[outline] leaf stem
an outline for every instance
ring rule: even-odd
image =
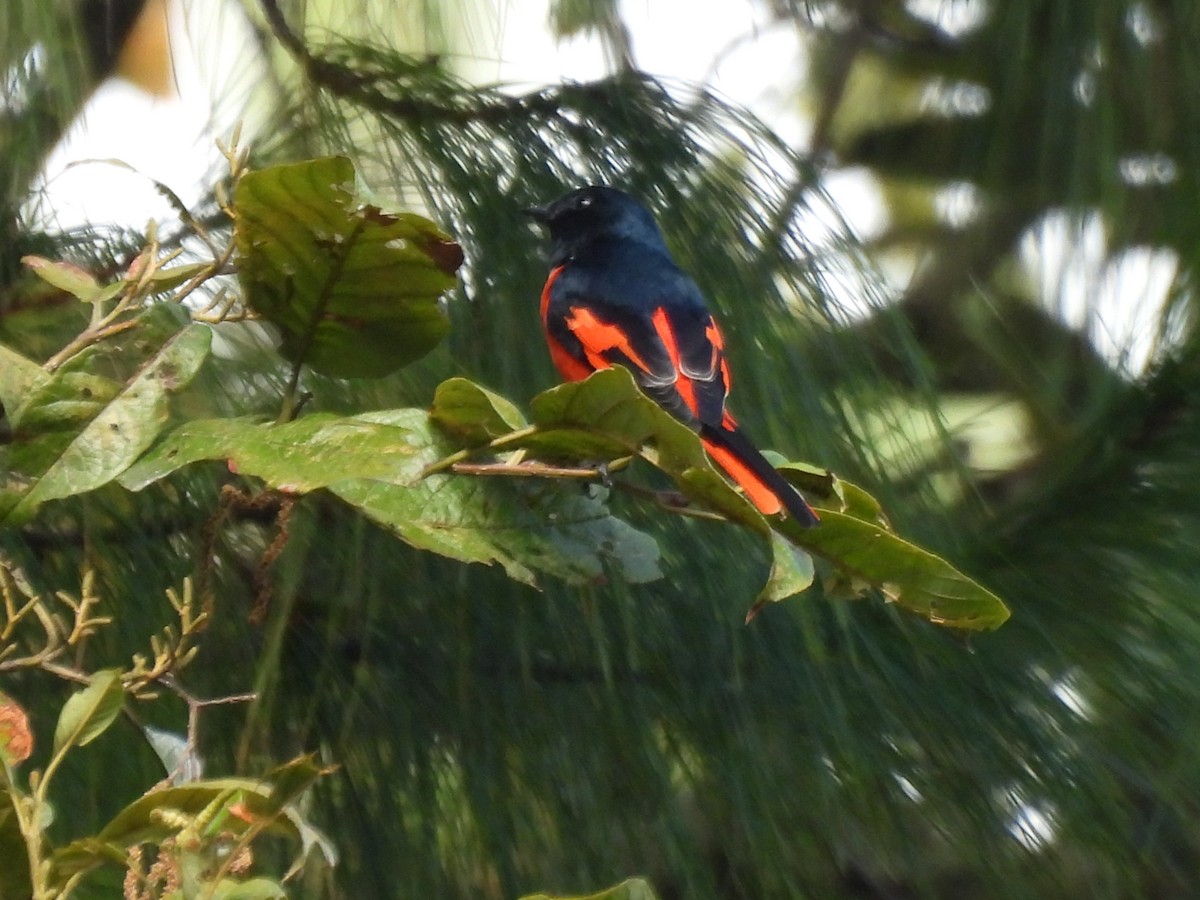
[[[534,461],[518,463],[474,463],[458,462],[451,465],[450,470],[457,474],[480,476],[537,477],[576,479],[595,481],[602,481],[607,473],[615,472],[627,467],[633,457],[625,457],[609,464],[603,469],[594,466],[576,467],[554,466]]]
[[[537,433],[540,429],[535,425],[530,425],[501,436],[485,444],[474,447],[462,449],[427,466],[423,469],[419,477],[422,478],[445,471],[462,462],[477,453],[493,450],[500,450]]]
[[[281,403],[280,411],[275,424],[284,424],[291,421],[295,416],[298,404],[297,399],[297,392],[303,364],[303,357],[300,357],[293,363],[288,382]]]
[[[296,395],[303,360],[307,357],[324,318],[326,310],[333,298],[335,287],[354,247],[366,228],[367,220],[361,217],[347,237],[337,244],[338,252],[331,258],[328,272],[317,296],[311,318],[294,354],[296,358],[277,420],[277,425],[291,421],[297,411]]]

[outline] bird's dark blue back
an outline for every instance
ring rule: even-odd
[[[664,248],[659,249],[625,239],[602,239],[584,245],[570,259],[556,285],[557,293],[566,300],[584,298],[621,311],[641,311],[648,317],[657,307],[666,306],[674,311],[708,314],[703,297],[694,281],[676,265]]]

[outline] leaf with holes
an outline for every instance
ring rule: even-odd
[[[239,181],[234,200],[238,272],[250,306],[281,330],[283,356],[334,377],[379,377],[390,373],[430,351],[449,332],[448,320],[439,305],[439,296],[455,284],[454,274],[462,263],[462,249],[428,220],[412,213],[386,213],[354,197],[355,169],[347,158],[333,157],[273,167],[249,173]]]
[[[578,583],[601,578],[611,569],[634,583],[659,578],[657,546],[653,539],[609,514],[601,496],[586,493],[577,485],[561,485],[526,479],[472,478],[442,474],[422,478],[424,468],[455,449],[423,409],[380,410],[350,417],[316,413],[283,425],[240,420],[211,420],[188,423],[169,433],[121,477],[121,483],[135,491],[189,464],[204,460],[227,460],[241,475],[261,478],[272,487],[303,494],[323,487],[415,547],[461,561],[501,565],[512,578],[533,584],[538,571]]]
[[[805,469],[790,464],[781,468],[786,477],[805,485],[821,518],[820,526],[806,530],[787,519],[775,524],[777,529],[797,545],[833,563],[851,581],[862,581],[874,586],[890,600],[938,625],[965,630],[984,630],[998,628],[1011,614],[1000,598],[937,555],[902,538],[894,532],[878,501],[860,486],[828,476],[823,486]]]

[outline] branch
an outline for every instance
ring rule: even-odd
[[[274,36],[302,67],[311,82],[337,96],[355,101],[365,107],[392,117],[416,123],[431,121],[464,124],[475,122],[498,122],[538,115],[552,115],[570,104],[569,98],[600,100],[609,96],[617,85],[627,85],[631,82],[657,84],[653,78],[642,73],[624,72],[611,79],[584,84],[573,84],[515,97],[484,90],[454,91],[453,102],[440,102],[408,93],[401,97],[387,96],[375,86],[386,78],[394,78],[394,73],[352,68],[313,54],[301,38],[288,24],[276,0],[260,0],[260,6]]]

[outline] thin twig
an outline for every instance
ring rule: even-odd
[[[535,424],[501,436],[485,444],[475,447],[462,449],[425,467],[420,474],[421,479],[444,471],[478,453],[501,450],[537,433],[539,429]]]

